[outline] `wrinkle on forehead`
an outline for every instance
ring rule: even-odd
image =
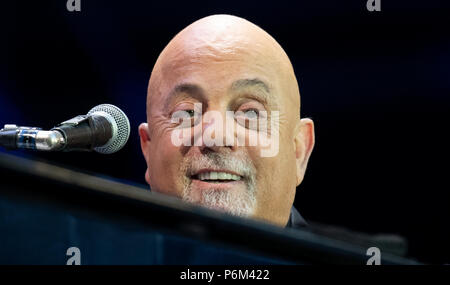
[[[286,96],[288,106],[295,109],[295,113],[299,114],[300,102],[300,96],[297,83],[292,65],[287,55],[280,45],[265,31],[251,22],[238,17],[227,15],[213,15],[199,20],[191,24],[176,35],[165,48],[160,55],[153,69],[148,88],[147,115],[149,115],[150,102],[153,96],[161,96],[161,86],[168,75],[174,73],[178,66],[188,70],[190,66],[208,64],[216,62],[233,61],[244,61],[262,68],[270,68],[274,69],[279,78],[283,96]]]

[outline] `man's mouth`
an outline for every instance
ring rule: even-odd
[[[240,175],[232,173],[220,171],[202,171],[190,177],[194,180],[198,180],[203,182],[212,183],[227,183],[232,182],[239,181],[243,178]]]

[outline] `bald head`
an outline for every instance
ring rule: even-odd
[[[152,72],[148,88],[147,111],[147,124],[141,124],[139,131],[143,153],[147,163],[146,179],[152,190],[181,198],[185,201],[194,203],[240,216],[251,217],[280,225],[287,223],[295,195],[296,187],[301,183],[314,142],[313,122],[308,119],[300,119],[300,95],[292,64],[283,49],[268,33],[245,19],[227,15],[215,15],[195,21],[175,36],[160,54]],[[227,139],[218,139],[215,144],[196,143],[206,134]],[[173,138],[178,138],[181,130],[184,142],[196,141],[192,144],[175,144]],[[270,141],[269,149],[276,145],[270,157],[262,155],[268,146],[264,141]],[[269,128],[252,127],[250,123],[258,124],[265,121]],[[248,144],[250,138],[258,138],[258,144]],[[223,125],[230,111],[235,115]],[[175,119],[181,113],[184,119],[182,123]],[[238,136],[244,145],[235,142]]]
[[[278,75],[278,81],[271,84],[279,84],[284,94],[283,98],[291,108],[291,112],[299,117],[300,101],[299,89],[292,65],[286,53],[273,37],[256,25],[242,18],[230,15],[213,15],[198,20],[185,28],[174,37],[160,54],[152,72],[148,88],[147,112],[151,111],[150,104],[152,95],[159,96],[165,80],[173,73],[177,66],[204,65],[215,62],[228,61],[241,61],[259,65],[260,68],[272,69],[274,73]]]

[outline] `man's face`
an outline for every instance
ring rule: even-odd
[[[247,216],[272,222],[281,225],[285,224],[295,195],[295,187],[298,183],[296,163],[295,133],[298,129],[298,109],[292,108],[285,82],[273,60],[264,50],[250,51],[242,47],[235,49],[231,45],[221,48],[201,48],[189,49],[182,45],[172,49],[168,60],[161,64],[149,93],[148,128],[141,127],[140,132],[143,151],[147,161],[148,169],[145,177],[153,190],[182,198],[183,200],[240,216]],[[262,155],[268,145],[262,145],[259,139],[256,144],[249,145],[249,139],[253,136],[276,138],[279,149],[271,156]],[[197,140],[207,132],[213,137],[220,134],[223,138],[223,144],[208,146],[203,142]],[[191,141],[191,145],[174,143],[174,132],[189,130],[189,135],[184,135],[183,140]],[[267,129],[254,128],[250,123],[267,118]],[[184,121],[174,120],[177,114],[185,114]],[[227,117],[227,111],[234,111],[235,117]],[[245,142],[238,145],[238,138]],[[275,119],[274,113],[280,114]]]

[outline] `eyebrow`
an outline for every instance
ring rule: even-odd
[[[185,97],[189,97],[197,99],[200,101],[204,101],[205,97],[204,91],[199,85],[190,83],[180,83],[175,86],[169,94],[166,99],[164,104],[164,108],[167,110],[171,102],[178,97],[182,96],[182,94],[187,94],[189,95]]]
[[[175,86],[170,92],[166,99],[163,107],[167,110],[171,102],[178,97],[182,96],[184,94],[188,97],[194,98],[200,101],[205,101],[205,93],[203,88],[196,84],[190,83],[180,83]],[[270,96],[271,98],[271,88],[262,80],[258,78],[254,78],[252,79],[241,79],[233,82],[230,88],[230,91],[235,92],[250,88],[257,88],[263,92],[258,92],[259,96],[267,103]]]
[[[260,92],[252,93],[250,97],[254,97],[262,99],[265,103],[267,103],[271,102],[274,97],[271,91],[272,91],[268,84],[267,84],[262,80],[258,78],[255,78],[251,79],[241,79],[234,82],[233,83],[230,88],[230,91],[235,92],[237,92],[248,89],[255,89],[259,91]]]
[[[256,87],[260,88],[267,93],[271,93],[269,92],[271,91],[269,87],[265,82],[260,79],[256,78],[252,79],[244,79],[238,80],[234,82],[233,83],[230,89],[233,91],[240,90],[238,89],[243,89],[251,87],[252,88]]]

